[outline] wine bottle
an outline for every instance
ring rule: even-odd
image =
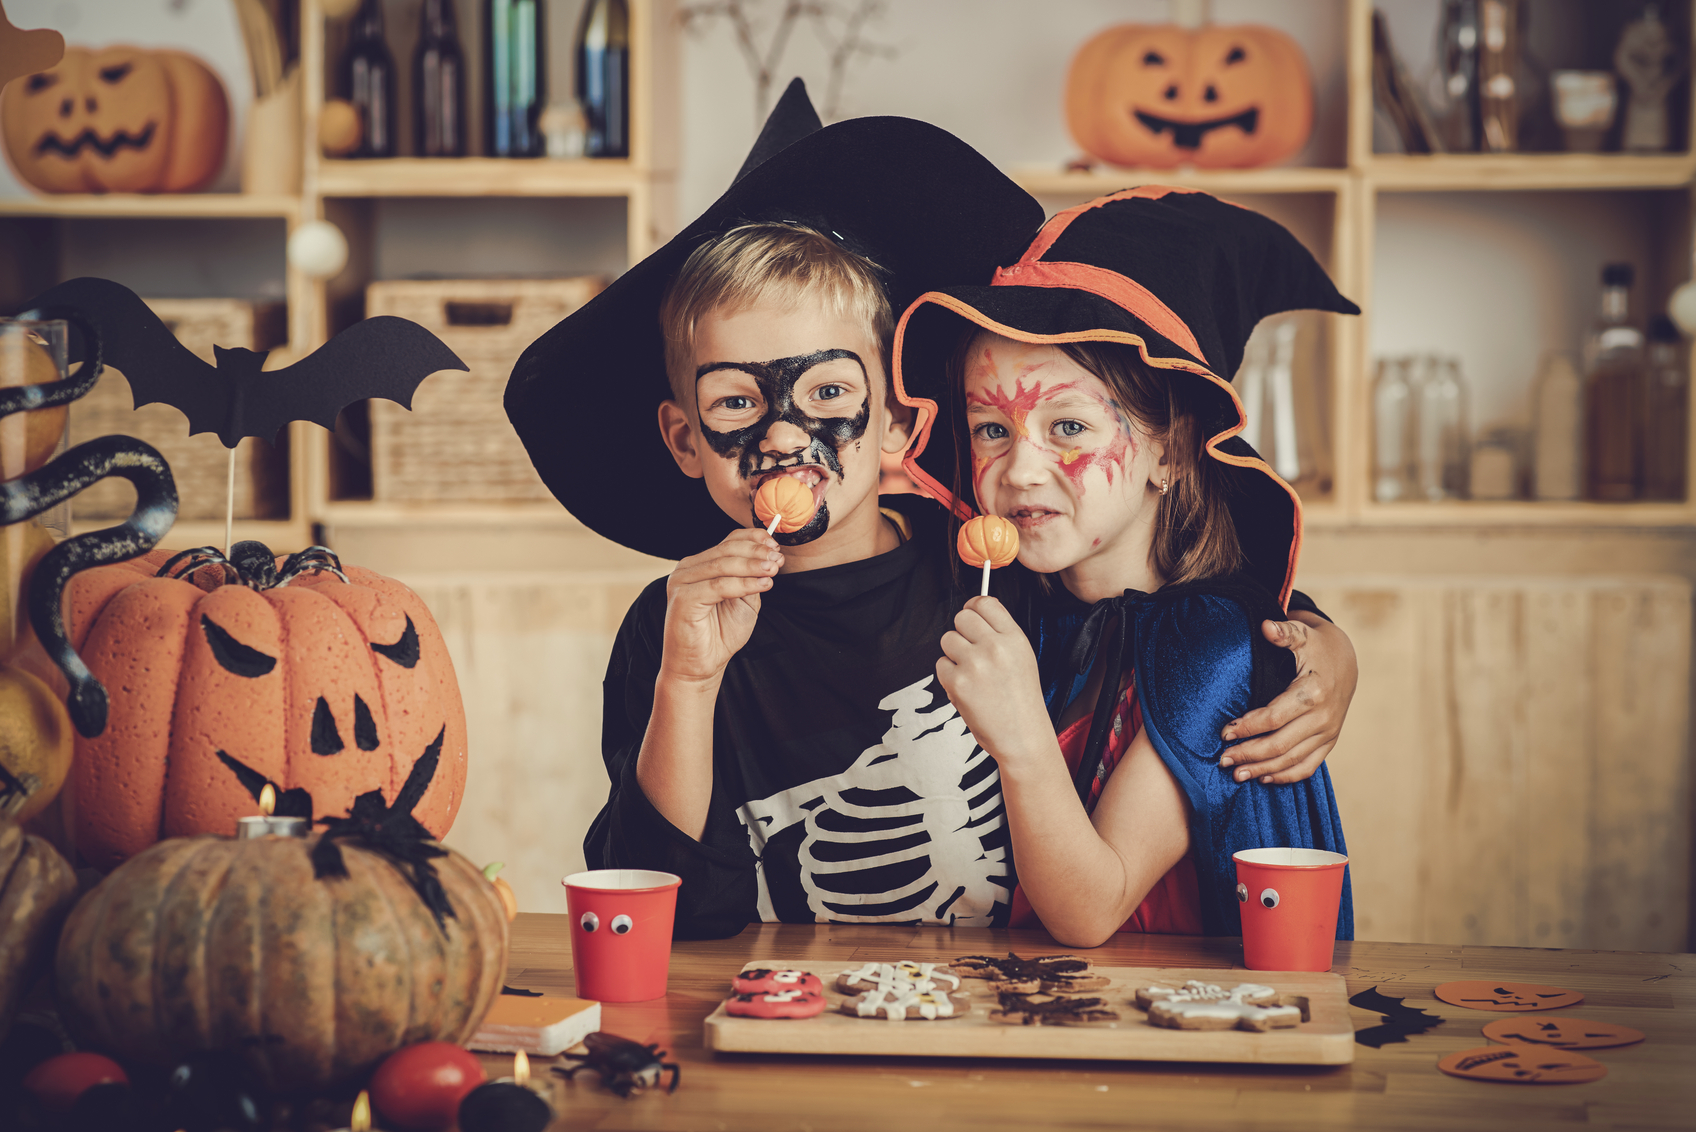
[[[1648,337],[1648,364],[1646,374],[1644,442],[1644,499],[1682,501],[1686,491],[1689,375],[1677,326],[1664,314],[1651,321]]]
[[[625,0],[586,0],[576,40],[576,95],[587,119],[586,154],[591,157],[627,157],[629,153],[629,15]]]
[[[546,41],[541,0],[484,0],[484,21],[487,151],[492,157],[536,157],[544,151],[544,139],[538,124],[546,99]]]
[[[395,124],[395,72],[392,57],[385,42],[381,0],[363,0],[349,27],[349,43],[342,62],[342,91],[359,115],[362,128],[360,144],[348,157],[393,157],[396,151]]]
[[[1622,501],[1640,497],[1642,484],[1644,361],[1643,334],[1629,322],[1628,295],[1635,275],[1631,264],[1617,263],[1604,266],[1600,317],[1587,343],[1585,353],[1586,410],[1585,415],[1586,496],[1595,500]]]
[[[453,0],[424,0],[418,44],[414,60],[415,102],[415,152],[419,157],[458,157],[466,153],[465,92],[465,65],[457,33]]]

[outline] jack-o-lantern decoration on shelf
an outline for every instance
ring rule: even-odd
[[[1279,30],[1259,25],[1212,25],[1190,30],[1176,25],[1123,25],[1108,28],[1084,44],[1071,64],[1066,91],[1066,122],[1075,140],[1088,155],[1117,166],[1241,168],[1268,165],[1294,155],[1307,143],[1313,120],[1312,82],[1305,57],[1293,39]]]
[[[224,163],[230,119],[228,99],[220,81],[203,62],[183,52],[116,46],[97,51],[71,46],[56,67],[13,81],[0,101],[0,122],[9,159],[21,180],[47,193],[184,192],[203,188],[216,178]]]
[[[412,812],[434,837],[446,836],[463,797],[467,747],[464,709],[446,644],[423,601],[403,584],[362,568],[342,565],[330,551],[316,547],[282,560],[258,542],[239,542],[228,559],[210,547],[170,557],[163,551],[76,575],[64,592],[70,642],[111,696],[107,727],[94,738],[78,735],[68,792],[76,853],[97,867],[110,867],[164,838],[235,831],[237,818],[255,813],[252,782],[274,784],[281,815],[344,812],[360,794],[374,790],[393,800],[424,749],[440,740],[440,766]]]
[[[429,841],[405,810],[424,786],[436,755],[426,752],[392,808],[372,792],[320,836],[237,840],[207,836],[164,840],[124,863],[76,904],[59,939],[56,964],[57,997],[64,1024],[78,1043],[132,1063],[167,1067],[200,1053],[222,1050],[241,1058],[259,1084],[280,1093],[322,1089],[364,1074],[394,1050],[421,1041],[467,1042],[501,991],[506,964],[509,924],[494,888],[470,861]]]

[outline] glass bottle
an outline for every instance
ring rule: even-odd
[[[360,144],[349,157],[393,157],[396,151],[395,124],[395,72],[392,57],[385,42],[381,0],[363,0],[349,26],[349,42],[342,61],[342,91],[359,115],[362,128]]]
[[[546,40],[541,0],[484,0],[485,87],[487,152],[491,157],[535,157],[544,153],[544,139],[538,125],[546,100]]]
[[[416,90],[414,121],[415,125],[415,154],[426,157],[463,157],[466,151],[465,92],[465,64],[457,33],[453,0],[424,0],[413,71]]]
[[[1382,502],[1405,500],[1412,496],[1413,479],[1410,473],[1413,435],[1412,393],[1408,378],[1408,360],[1403,358],[1379,359],[1373,388],[1374,466],[1374,498]]]
[[[576,94],[587,119],[586,155],[592,157],[626,157],[629,153],[629,16],[625,0],[587,0],[576,40]]]
[[[1645,395],[1644,452],[1644,499],[1683,501],[1686,492],[1689,373],[1678,328],[1665,314],[1651,320],[1648,338],[1648,359]]]
[[[1640,497],[1642,484],[1644,354],[1642,333],[1629,322],[1628,295],[1634,276],[1631,264],[1615,263],[1604,267],[1600,318],[1585,347],[1585,436],[1586,494],[1589,499],[1611,501],[1630,500]]]
[[[1582,494],[1582,412],[1585,386],[1572,359],[1566,352],[1551,351],[1545,357],[1535,385],[1533,400],[1533,495],[1539,500],[1577,500]]]
[[[1469,451],[1466,432],[1466,397],[1456,360],[1427,356],[1416,360],[1417,378],[1413,383],[1416,423],[1415,459],[1418,494],[1431,501],[1462,498],[1467,494]]]

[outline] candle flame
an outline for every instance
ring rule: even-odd
[[[350,1121],[349,1132],[370,1132],[371,1124],[371,1114],[369,1097],[367,1091],[361,1090],[354,1104]]]
[[[275,810],[276,800],[276,792],[274,786],[267,781],[260,794],[258,803],[262,814],[267,817],[271,816]]]
[[[529,1060],[524,1050],[520,1050],[515,1053],[514,1059],[513,1078],[515,1083],[521,1086],[527,1084],[530,1076]]]

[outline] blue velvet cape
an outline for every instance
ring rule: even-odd
[[[1166,588],[1152,595],[1136,591],[1089,606],[1064,593],[1033,602],[1027,622],[1043,674],[1044,695],[1055,720],[1082,690],[1098,660],[1115,686],[1121,667],[1134,673],[1144,724],[1152,743],[1190,801],[1191,850],[1199,883],[1202,920],[1207,935],[1241,935],[1233,852],[1259,847],[1301,847],[1347,853],[1328,770],[1323,766],[1304,782],[1276,785],[1234,781],[1231,770],[1216,765],[1229,745],[1219,738],[1224,725],[1273,699],[1296,675],[1292,654],[1265,641],[1259,627],[1262,618],[1283,619],[1284,614],[1263,588],[1240,576]],[[1082,783],[1093,776],[1114,704],[1098,714],[1077,776]],[[1352,894],[1346,870],[1336,938],[1353,939]]]

